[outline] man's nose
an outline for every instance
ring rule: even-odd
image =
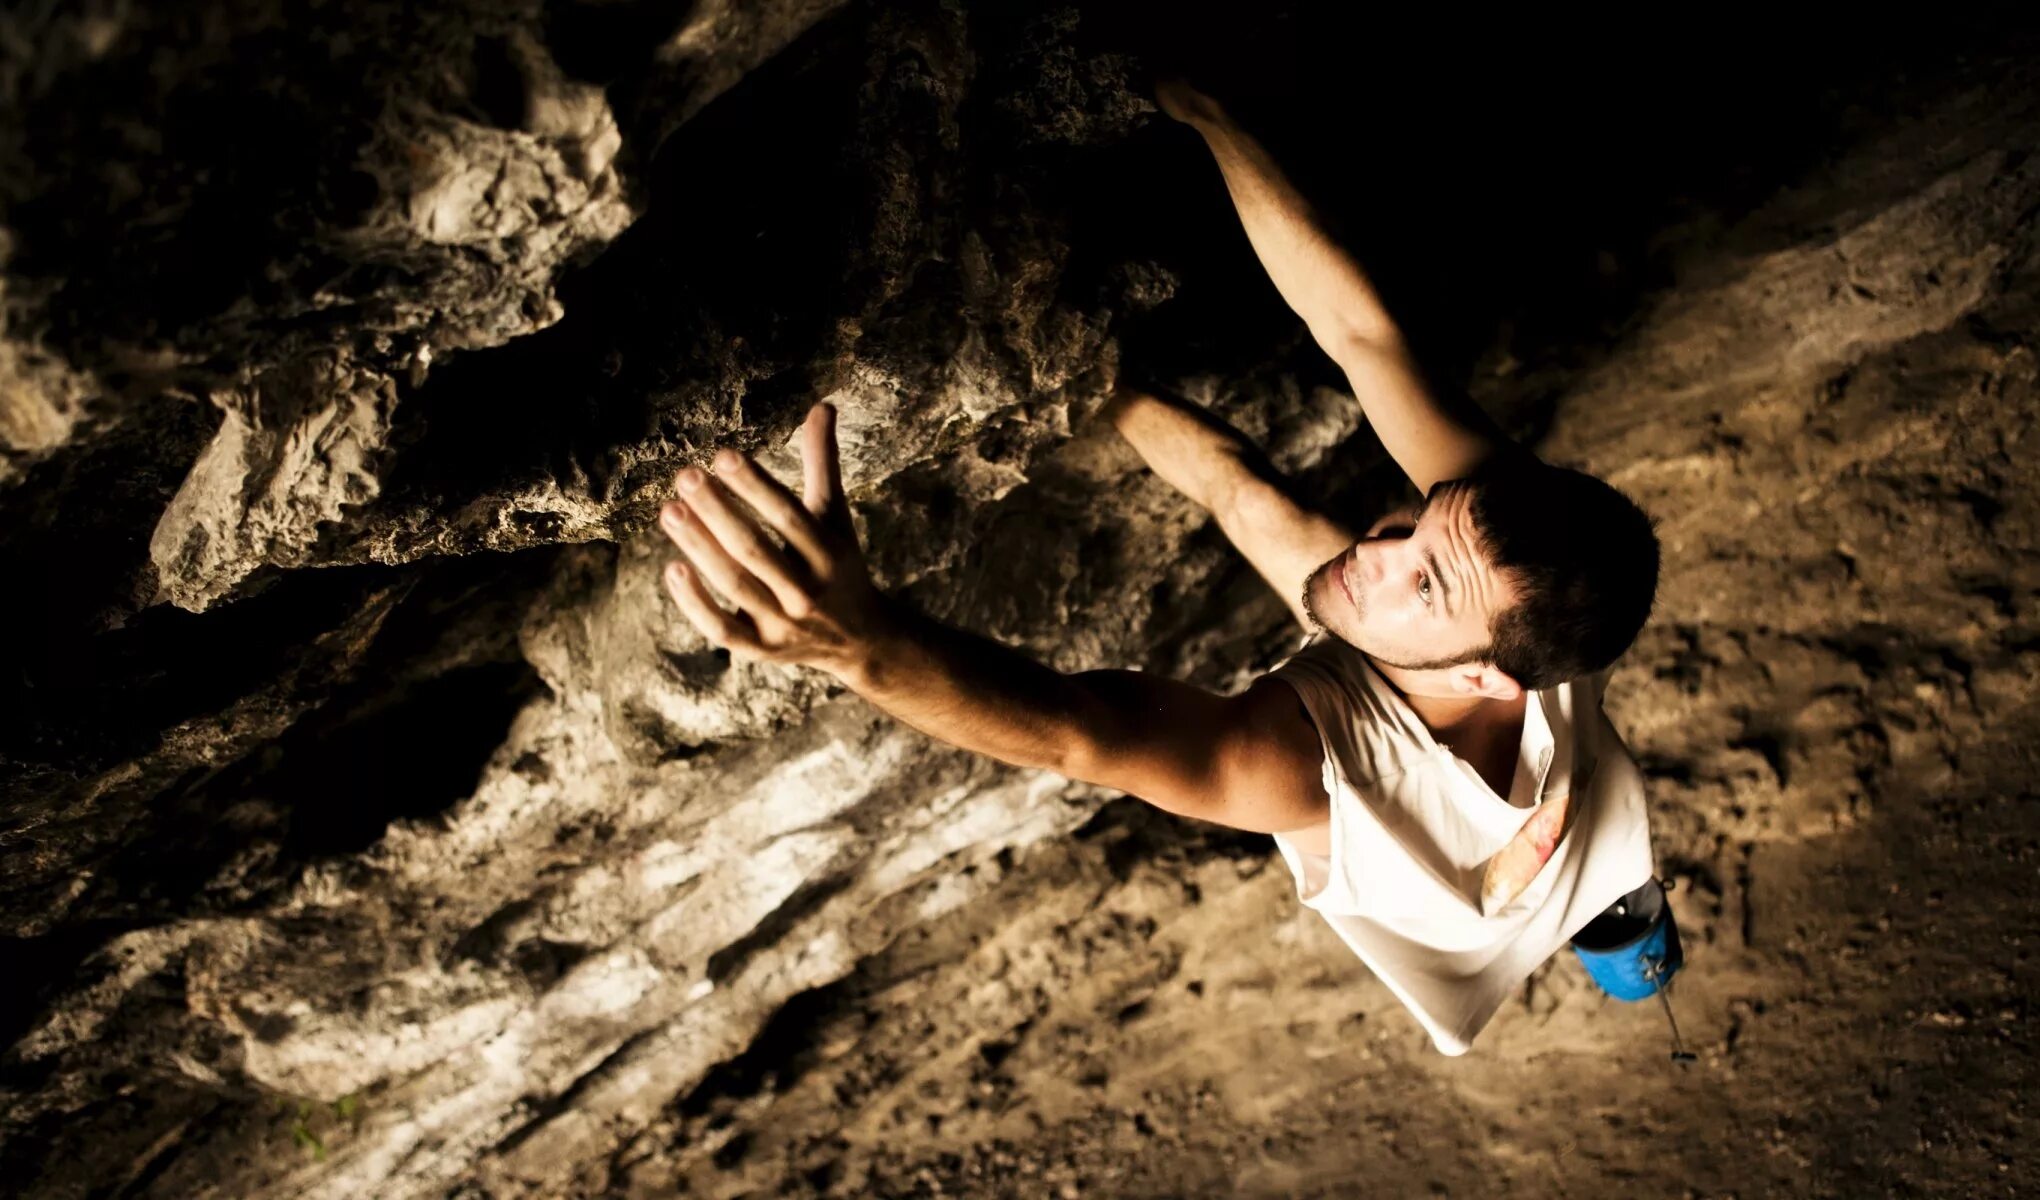
[[[1369,585],[1378,584],[1386,573],[1385,559],[1388,548],[1379,542],[1371,547],[1371,553],[1364,553],[1359,556],[1363,582]]]

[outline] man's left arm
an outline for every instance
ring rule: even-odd
[[[1252,248],[1281,296],[1302,319],[1321,348],[1345,373],[1382,445],[1423,494],[1440,480],[1460,478],[1497,453],[1529,453],[1512,443],[1469,398],[1439,395],[1428,386],[1406,341],[1358,261],[1331,234],[1317,212],[1276,163],[1272,155],[1215,100],[1176,80],[1157,89],[1157,101],[1165,113],[1199,133],[1216,162]]]

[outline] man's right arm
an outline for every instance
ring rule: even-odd
[[[1292,832],[1317,826],[1329,815],[1321,779],[1322,743],[1296,692],[1278,680],[1264,679],[1237,696],[1222,696],[1192,685],[1139,671],[1109,669],[1063,674],[995,641],[931,620],[900,604],[887,603],[891,616],[857,646],[854,654],[828,668],[875,707],[937,739],[1019,766],[1034,767],[1127,793],[1174,814],[1252,832]]]
[[[1062,674],[992,640],[935,622],[875,589],[867,573],[842,486],[831,405],[816,405],[803,431],[804,497],[796,497],[747,457],[726,451],[716,457],[716,476],[689,467],[678,478],[680,498],[661,507],[661,524],[686,558],[668,563],[664,583],[681,614],[712,644],[741,655],[826,670],[886,713],[944,742],[991,757],[1124,791],[1171,812],[1260,833],[1310,829],[1324,822],[1329,805],[1320,778],[1323,745],[1297,693],[1278,680],[1265,680],[1231,698],[1158,676],[1119,669]]]
[[[1259,142],[1237,125],[1217,102],[1179,82],[1160,87],[1156,98],[1165,112],[1200,133],[1218,165],[1250,243],[1281,296],[1304,321],[1323,350],[1345,371],[1364,412],[1389,454],[1424,494],[1439,480],[1463,477],[1496,452],[1520,452],[1469,399],[1443,400],[1429,389],[1407,344],[1357,261],[1331,237],[1316,213]]]

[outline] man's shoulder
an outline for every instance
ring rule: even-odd
[[[1606,719],[1603,707],[1609,670],[1578,676],[1537,691],[1539,704],[1548,716],[1585,730]]]
[[[1640,772],[1635,755],[1606,706],[1607,690],[1613,671],[1611,667],[1562,684],[1566,702],[1561,708],[1566,714],[1568,738],[1577,760],[1573,768],[1575,781],[1599,780],[1604,775],[1610,777],[1601,783],[1640,787]],[[1599,769],[1612,764],[1621,768],[1609,773]]]
[[[1371,678],[1373,669],[1364,652],[1330,636],[1318,635],[1255,681],[1253,687],[1294,711],[1301,708],[1321,746],[1321,754],[1332,762],[1342,780],[1359,789],[1406,770],[1412,753],[1423,741],[1408,726],[1414,718],[1399,708]]]
[[[1314,761],[1322,756],[1322,738],[1317,719],[1303,695],[1295,688],[1286,685],[1271,671],[1255,679],[1246,690],[1234,697],[1235,724],[1243,733],[1283,752],[1307,756]]]
[[[1360,649],[1322,630],[1310,634],[1293,650],[1265,673],[1262,678],[1273,676],[1324,678],[1350,690],[1366,690],[1373,661]]]

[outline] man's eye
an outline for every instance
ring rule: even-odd
[[[1431,582],[1427,575],[1420,575],[1419,586],[1419,594],[1424,603],[1428,605],[1431,603]]]

